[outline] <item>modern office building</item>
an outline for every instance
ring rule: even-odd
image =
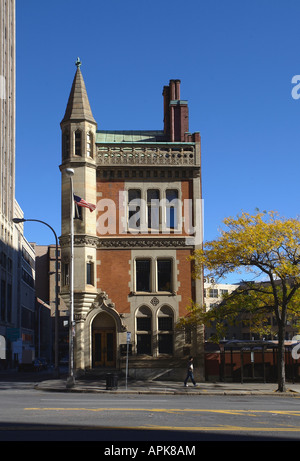
[[[14,211],[13,206],[15,195],[15,96],[16,93],[15,88],[15,0],[7,0],[1,2],[0,11],[0,100],[1,108],[0,113],[1,129],[0,138],[1,148],[0,153],[1,157],[0,166],[1,181],[0,192],[1,234],[3,240],[12,245],[13,226],[12,221]]]
[[[16,48],[15,39],[15,0],[6,0],[0,2],[0,335],[1,345],[0,366],[12,366],[22,360],[22,352],[26,349],[34,349],[35,298],[34,283],[35,274],[34,263],[34,250],[24,236],[22,223],[16,225],[12,222],[13,218],[23,218],[23,213],[15,198],[15,110],[16,86],[15,81],[16,65],[15,52]]]

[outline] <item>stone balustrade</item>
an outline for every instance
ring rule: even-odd
[[[97,164],[105,166],[106,165],[144,165],[173,166],[179,166],[183,165],[188,166],[196,166],[196,161],[195,148],[193,145],[174,147],[140,147],[109,147],[97,146]]]

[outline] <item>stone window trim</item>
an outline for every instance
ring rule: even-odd
[[[176,315],[174,307],[167,303],[161,302],[159,306],[153,306],[148,302],[145,301],[136,308],[134,313],[135,319],[140,318],[151,318],[151,330],[142,330],[145,331],[161,331],[159,332],[168,331],[174,331],[175,327],[175,321]],[[163,328],[159,329],[159,319],[163,319],[172,318],[172,325],[171,329],[167,329]]]
[[[177,262],[176,258],[170,255],[165,255],[149,256],[149,254],[145,254],[145,256],[140,255],[134,257],[133,262],[133,270],[132,287],[131,294],[134,295],[144,294],[153,295],[175,295],[178,289],[177,286]],[[139,291],[137,288],[137,261],[149,261],[149,276],[150,280],[149,285],[149,291]],[[159,291],[158,269],[159,261],[170,261],[171,268],[170,281],[170,289],[165,291]]]
[[[142,305],[136,310],[135,315],[135,324],[136,346],[137,346],[136,353],[138,355],[144,355],[153,356],[153,313],[151,308],[146,305]]]
[[[174,319],[175,317],[173,309],[170,306],[164,305],[157,311],[156,321],[157,323],[157,337],[158,355],[173,355],[174,347]]]
[[[71,157],[82,158],[86,157],[89,159],[94,160],[95,154],[95,135],[91,126],[84,127],[80,124],[76,124],[71,127],[69,126],[64,127],[62,134],[62,155],[63,161]]]
[[[86,134],[86,153],[88,157],[93,158],[94,156],[94,137],[92,132],[90,131],[89,130]]]
[[[162,223],[164,222],[166,227],[169,225],[171,232],[180,230],[182,225],[181,211],[177,216],[177,226],[171,225],[169,224],[170,218],[167,212],[168,209],[172,209],[169,204],[174,205],[181,203],[182,199],[181,183],[179,182],[172,183],[154,182],[149,185],[148,183],[132,182],[126,182],[124,190],[127,194],[127,199],[125,216],[127,216],[127,222],[128,230],[130,233],[129,218],[134,215],[133,210],[130,210],[130,203],[134,204],[134,200],[129,202],[129,197],[135,190],[139,196],[134,199],[136,200],[140,199],[147,209],[143,209],[143,206],[138,210],[136,212],[140,211],[140,215],[144,214],[144,218],[145,224],[148,229],[152,229],[149,226],[149,192],[154,191],[158,193],[159,200],[158,217],[158,227],[156,224],[153,228],[154,233],[161,233],[163,229]],[[171,192],[175,193],[177,197],[174,203],[168,201],[168,194]],[[153,208],[157,208],[157,205],[154,200]],[[137,227],[136,232],[139,232]]]
[[[174,347],[175,314],[174,310],[171,306],[164,304],[158,308],[154,308],[146,303],[144,303],[135,310],[135,332],[137,348],[136,353],[138,355],[149,355],[153,356],[162,355],[173,355]],[[148,319],[148,322],[139,321],[139,319]]]

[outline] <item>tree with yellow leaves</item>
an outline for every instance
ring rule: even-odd
[[[239,315],[243,315],[244,319],[251,319],[252,325],[256,325],[257,331],[263,331],[263,325],[268,315],[272,314],[276,318],[278,329],[277,333],[278,343],[278,391],[282,392],[286,391],[284,348],[285,332],[288,319],[292,316],[300,318],[300,219],[290,219],[282,218],[275,212],[258,212],[254,215],[243,213],[235,218],[230,217],[223,220],[228,229],[222,230],[219,238],[204,244],[202,249],[197,249],[192,257],[195,269],[195,277],[200,277],[204,268],[205,276],[219,279],[238,271],[246,271],[255,276],[256,282],[242,282],[238,289],[224,299],[221,305],[206,312],[202,306],[191,306],[189,315],[184,319],[179,320],[182,326],[210,322],[214,321],[219,327],[224,325],[224,320],[234,320]]]

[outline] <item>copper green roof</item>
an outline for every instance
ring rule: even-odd
[[[141,142],[156,142],[163,141],[165,138],[164,132],[159,130],[155,131],[125,131],[103,130],[98,130],[96,133],[96,143],[113,143],[132,142],[136,143]]]

